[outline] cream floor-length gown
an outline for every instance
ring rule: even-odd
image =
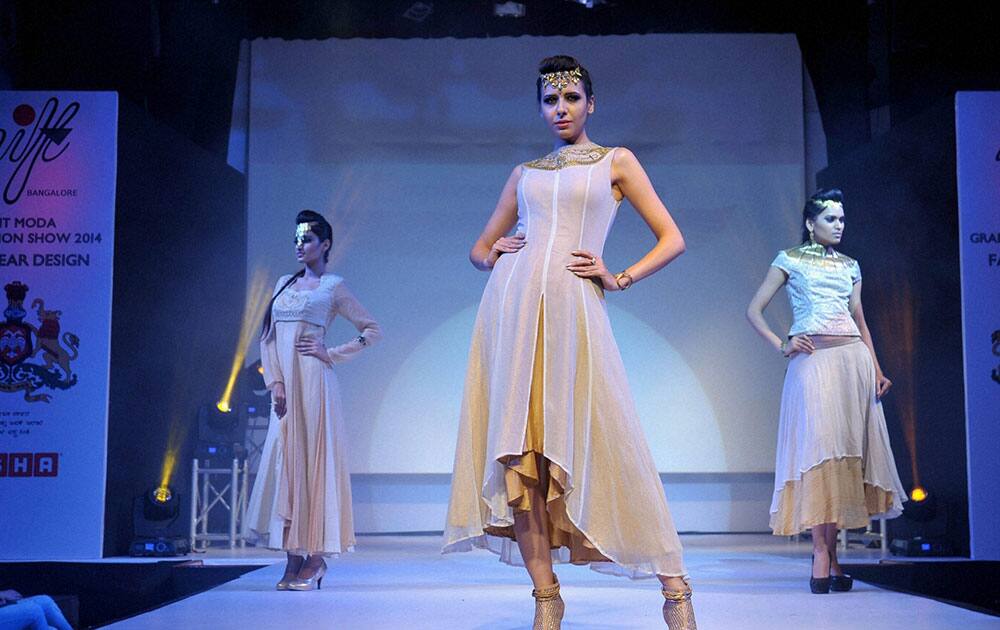
[[[685,575],[681,545],[669,512],[663,488],[640,424],[606,310],[602,288],[566,270],[573,250],[584,249],[600,255],[619,205],[612,192],[610,170],[615,150],[592,144],[568,147],[523,166],[517,188],[518,230],[526,235],[526,244],[518,253],[500,255],[484,291],[472,336],[443,552],[462,551],[475,547],[491,549],[509,564],[522,564],[513,536],[514,510],[531,508],[523,489],[547,476],[550,480],[546,504],[554,562],[592,563],[591,569],[636,577]]]
[[[271,410],[269,427],[245,520],[247,535],[269,548],[286,550],[300,555],[313,554],[333,555],[352,550],[355,543],[352,513],[350,478],[346,452],[344,422],[338,383],[332,364],[347,361],[380,337],[379,326],[336,275],[324,274],[317,289],[301,291],[288,287],[278,295],[273,304],[271,328],[260,343],[265,383],[270,390],[277,381],[285,384],[287,412],[281,419]],[[345,317],[358,329],[366,343],[354,340],[329,349],[330,362],[299,353],[295,347],[296,339],[305,336],[323,338],[337,314]],[[277,292],[291,276],[283,276],[275,287]]]

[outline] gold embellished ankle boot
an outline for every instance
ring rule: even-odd
[[[697,630],[693,607],[691,601],[692,591],[671,591],[665,588],[661,591],[665,598],[662,611],[665,622],[670,630]]]
[[[536,602],[533,630],[560,630],[565,607],[560,595],[560,586],[557,578],[553,585],[540,589],[533,589],[532,594]]]

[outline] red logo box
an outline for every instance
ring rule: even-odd
[[[59,454],[55,452],[40,452],[38,453],[0,453],[0,477],[57,477],[59,470]]]
[[[39,477],[54,477],[58,476],[58,466],[59,468],[58,454],[53,452],[46,453],[35,453],[34,458],[34,476]]]
[[[7,468],[7,473],[9,477],[29,477],[33,476],[33,470],[34,458],[32,453],[11,453],[8,455]]]

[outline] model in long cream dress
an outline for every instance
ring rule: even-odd
[[[879,366],[861,302],[861,271],[858,262],[833,249],[841,241],[845,225],[841,191],[835,190],[818,192],[805,204],[803,244],[778,253],[746,312],[753,328],[789,360],[782,395],[776,454],[775,487],[770,513],[770,525],[775,535],[794,535],[811,528],[814,548],[812,592],[849,591],[853,582],[840,568],[835,544],[838,529],[865,527],[872,518],[899,516],[906,496],[897,472],[880,400],[891,385]],[[771,331],[762,313],[781,285],[786,287],[795,319],[785,341]]]
[[[379,326],[337,276],[325,272],[325,249],[320,253],[319,244],[328,245],[327,227],[320,225],[316,235],[309,230],[319,221],[305,221],[308,230],[300,230],[297,250],[305,265],[302,272],[281,277],[276,284],[268,325],[260,344],[265,384],[272,393],[274,404],[257,476],[248,506],[246,522],[249,535],[268,547],[288,551],[289,563],[278,590],[311,590],[319,587],[326,566],[322,558],[352,550],[355,543],[344,420],[338,383],[333,365],[349,360],[380,338]],[[357,338],[332,348],[325,348],[324,337],[337,315],[349,320],[360,333]]]
[[[557,149],[545,157],[515,168],[494,214],[470,256],[478,267],[491,270],[473,331],[443,550],[447,552],[482,547],[498,553],[502,561],[526,566],[536,589],[536,628],[558,627],[563,610],[552,562],[566,561],[632,577],[660,577],[670,598],[664,612],[672,628],[695,627],[680,542],[671,518],[660,479],[640,424],[606,311],[605,292],[623,289],[658,270],[683,251],[683,239],[635,157],[627,149],[603,147],[589,141],[583,126],[594,105],[586,73],[569,57],[561,65],[544,62],[540,97],[542,114],[558,137]],[[600,255],[623,196],[632,202],[658,239],[652,251],[616,277],[609,273]]]

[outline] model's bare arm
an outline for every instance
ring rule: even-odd
[[[517,186],[523,168],[519,165],[513,170],[502,191],[497,204],[483,231],[471,249],[469,257],[473,265],[480,270],[490,270],[502,253],[514,253],[520,250],[525,244],[524,234],[518,234],[511,237],[506,236],[517,223]]]
[[[612,185],[628,200],[650,229],[657,240],[653,248],[644,256],[625,270],[636,282],[654,273],[682,254],[686,248],[682,234],[669,212],[656,192],[645,171],[636,157],[630,150],[622,148],[616,152],[612,166]]]
[[[623,269],[635,283],[662,268],[685,251],[685,242],[678,227],[657,194],[645,171],[633,153],[629,149],[621,148],[615,152],[612,165],[611,184],[617,196],[627,199],[646,223],[656,238],[656,245],[638,261]],[[567,267],[579,276],[597,279],[608,290],[617,290],[619,286],[614,276],[606,267],[603,260],[587,250],[577,250],[570,253],[578,257]]]
[[[764,316],[763,312],[779,289],[788,281],[785,272],[774,266],[770,266],[764,279],[751,300],[746,310],[746,317],[752,327],[775,351],[780,353],[784,351],[782,339],[771,330]]]
[[[865,320],[861,298],[861,288],[862,284],[859,280],[854,286],[850,299],[850,308],[851,314],[857,325],[863,341],[867,347],[871,355],[875,367],[877,388],[876,393],[877,398],[881,398],[888,390],[892,385],[891,380],[885,377],[875,352],[874,346],[871,334]]]

